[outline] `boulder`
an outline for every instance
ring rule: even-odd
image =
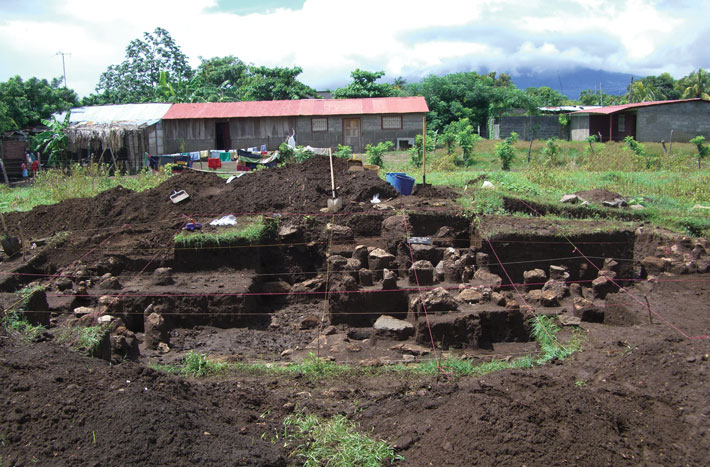
[[[573,309],[573,315],[580,318],[582,321],[602,323],[604,319],[604,312],[590,300],[580,297],[574,298]]]
[[[477,269],[487,269],[489,266],[489,255],[485,253],[481,252],[477,252],[475,256],[475,264]]]
[[[415,262],[414,262],[408,271],[409,284],[418,284],[422,286],[428,286],[434,284],[434,268],[431,262],[427,260],[420,260]]]
[[[314,315],[308,315],[300,321],[299,325],[299,329],[303,330],[310,329],[314,329],[320,326],[322,320],[318,316]]]
[[[396,252],[399,245],[405,242],[407,237],[407,227],[405,215],[395,215],[387,218],[382,222],[381,236],[385,242],[387,250],[391,252]],[[376,269],[371,265],[370,264],[371,269]]]
[[[460,260],[447,260],[442,260],[443,280],[447,282],[452,282],[456,283],[460,282],[463,274],[464,266],[463,262],[459,259]]]
[[[354,235],[352,230],[350,227],[334,224],[329,222],[326,226],[326,234],[331,238],[334,243],[345,243],[349,242],[354,241]]]
[[[64,291],[72,288],[73,287],[73,283],[70,277],[60,277],[55,280],[54,284],[57,290],[62,291]]]
[[[383,336],[399,340],[405,340],[415,334],[415,327],[409,321],[402,320],[386,315],[381,315],[376,321],[373,326],[375,335]]]
[[[173,273],[172,268],[168,267],[160,267],[154,271],[152,276],[154,285],[170,285],[174,284]]]
[[[541,289],[547,280],[547,277],[544,271],[536,268],[536,269],[526,271],[523,273],[524,285],[525,290],[527,291],[535,289]]]
[[[358,272],[359,283],[363,287],[373,286],[373,274],[369,269],[361,268]]]
[[[443,282],[445,277],[444,270],[444,263],[443,261],[439,261],[436,266],[434,272],[435,277],[438,282]]]
[[[382,290],[394,290],[398,288],[397,283],[397,278],[396,274],[392,271],[388,269],[384,269],[383,272]]]
[[[653,256],[647,256],[641,260],[641,264],[645,271],[647,275],[658,275],[665,271],[667,266],[670,261],[665,258]]]
[[[330,255],[327,259],[327,264],[330,272],[336,272],[343,271],[347,265],[347,258],[339,255]]]
[[[99,283],[99,287],[103,289],[116,290],[120,290],[122,287],[120,282],[118,278],[113,276],[109,273],[106,273],[101,279]]]
[[[50,322],[50,316],[49,307],[46,296],[46,291],[42,288],[34,288],[28,297],[24,301],[24,309],[23,314],[30,324],[45,326],[49,326]]]
[[[416,244],[410,245],[411,251],[413,257],[415,262],[420,260],[424,260],[428,261],[433,264],[437,263],[441,258],[441,253],[437,248],[432,245]]]
[[[458,310],[458,304],[456,301],[447,290],[441,287],[425,292],[422,296],[415,296],[410,302],[410,312],[416,317],[423,313],[425,308],[428,313],[433,312],[448,312]]]
[[[549,270],[549,278],[552,280],[563,281],[567,281],[570,276],[568,270],[569,269],[565,266],[550,265]]]
[[[91,307],[85,307],[81,306],[81,307],[74,308],[73,313],[76,318],[80,318],[86,315],[89,315],[94,313],[95,309]]]
[[[288,242],[293,242],[303,238],[303,230],[300,226],[292,224],[287,224],[279,226],[277,233],[281,241]]]
[[[499,292],[492,292],[491,295],[491,301],[497,305],[500,306],[505,306],[506,302],[506,296]]]
[[[363,245],[357,245],[353,251],[352,258],[359,260],[362,268],[369,268],[368,259],[369,252],[367,246]]]
[[[502,283],[502,278],[497,275],[492,273],[486,269],[477,269],[474,274],[474,278],[470,283],[475,286],[479,286],[490,287],[493,291],[499,290]]]
[[[557,280],[548,280],[545,284],[541,290],[545,292],[550,292],[554,294],[557,300],[561,300],[570,294],[569,288],[566,282]]]
[[[577,204],[580,200],[580,199],[577,195],[573,194],[566,194],[561,198],[559,202],[561,203],[572,204]]]
[[[559,306],[559,301],[557,295],[554,291],[546,290],[541,291],[540,302],[544,307],[555,307]]]
[[[421,345],[406,343],[400,343],[390,347],[390,350],[398,351],[404,353],[402,354],[417,356],[426,355],[431,352],[431,348],[426,347]]]
[[[479,290],[475,288],[464,288],[458,295],[456,298],[459,302],[474,304],[481,303],[485,301],[485,295]]]
[[[152,312],[147,315],[144,321],[144,328],[145,332],[144,337],[144,343],[146,348],[154,350],[158,348],[158,344],[161,342],[169,343],[169,330],[163,317],[160,313]]]
[[[395,256],[382,249],[378,248],[370,252],[368,256],[368,264],[373,273],[374,280],[378,280],[382,279],[384,269],[391,268],[393,261],[394,263]]]
[[[291,290],[291,285],[281,279],[276,281],[272,281],[264,282],[262,286],[262,292],[269,294],[285,295],[289,294]]]
[[[139,343],[134,333],[123,326],[119,326],[114,329],[110,336],[110,362],[119,363],[124,360],[137,360],[140,356]]]
[[[601,275],[602,271],[600,272],[600,276],[593,280],[592,283],[593,297],[602,299],[605,298],[607,294],[617,292],[619,289],[617,285],[610,279],[614,278],[607,275]]]

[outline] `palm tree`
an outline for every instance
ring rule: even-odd
[[[708,89],[705,80],[703,76],[703,71],[700,67],[698,71],[694,77],[692,73],[688,78],[692,79],[691,80],[691,84],[685,88],[681,97],[684,98],[701,98],[704,100],[710,100],[710,94],[708,94]]]

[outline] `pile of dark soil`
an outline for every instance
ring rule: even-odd
[[[184,214],[191,216],[219,216],[227,213],[292,212],[313,213],[326,206],[331,193],[330,172],[328,158],[314,157],[301,164],[291,164],[278,168],[249,173],[227,184],[225,180],[214,174],[190,171],[172,177],[154,189],[137,192],[118,187],[104,192],[93,198],[70,199],[54,205],[40,206],[28,212],[11,214],[7,217],[11,232],[20,220],[25,233],[33,239],[49,236],[58,231],[68,231],[115,228],[128,224],[134,227],[179,227]],[[357,203],[366,201],[379,192],[381,198],[396,197],[396,191],[373,171],[347,173],[347,161],[335,158],[334,162],[335,180],[339,196],[343,201],[344,210],[357,211],[362,209]],[[174,205],[168,198],[175,190],[185,190],[191,198]]]
[[[591,190],[587,190],[575,192],[574,194],[587,201],[600,204],[605,201],[612,202],[619,198],[624,199],[626,198],[623,195],[610,191],[602,189],[595,189]]]
[[[448,187],[444,186],[435,186],[431,185],[425,186],[419,185],[415,185],[411,195],[429,198],[436,198],[454,200],[458,198],[459,194],[454,190]]]

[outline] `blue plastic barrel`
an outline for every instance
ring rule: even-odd
[[[414,186],[415,178],[405,175],[401,174],[397,174],[396,177],[397,183],[399,186],[398,191],[403,195],[410,195]]]
[[[390,172],[392,173],[386,173],[386,182],[393,186],[399,193],[399,185],[396,179],[397,174],[398,175],[407,175],[404,173]]]

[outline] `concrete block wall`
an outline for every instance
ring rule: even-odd
[[[530,140],[533,136],[533,129],[535,129],[534,133],[535,139],[541,140],[553,137],[564,139],[568,139],[567,129],[562,127],[559,122],[557,115],[545,115],[541,116],[505,116],[501,117],[497,134],[500,139],[504,139],[510,136],[511,132],[516,132],[522,140]]]
[[[589,115],[574,115],[570,117],[571,137],[571,141],[584,141],[590,134],[590,129],[589,124],[590,120]]]
[[[648,107],[642,107],[638,109],[636,125],[637,141],[648,142],[670,141],[670,133],[673,129],[672,141],[686,142],[695,137],[701,135],[710,140],[710,102],[704,101],[694,101],[660,105]]]

